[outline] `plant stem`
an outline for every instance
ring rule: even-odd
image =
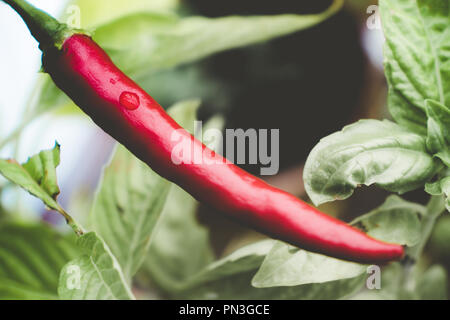
[[[415,285],[415,281],[411,275],[413,271],[417,264],[417,262],[421,256],[424,248],[428,241],[431,235],[434,226],[438,217],[444,212],[445,208],[445,202],[443,196],[432,196],[428,202],[427,207],[426,214],[422,216],[421,227],[421,237],[419,242],[416,246],[409,248],[405,259],[404,266],[404,270],[402,277],[403,288],[410,292],[414,289]]]
[[[66,25],[60,23],[54,18],[43,11],[36,8],[24,0],[2,0],[7,4],[13,8],[22,18],[27,25],[32,34],[40,44],[42,46],[49,46],[61,44],[63,42],[65,33],[68,29]]]
[[[427,214],[422,217],[422,225],[421,238],[418,244],[409,250],[408,254],[412,259],[417,260],[419,259],[428,240],[430,236],[434,226],[437,219],[445,209],[445,204],[443,196],[432,196],[430,200],[427,205]]]

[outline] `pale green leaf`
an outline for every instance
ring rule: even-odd
[[[362,120],[346,127],[342,130],[322,139],[311,152],[305,164],[304,174],[305,188],[312,201],[317,205],[330,201],[349,198],[357,186],[375,184],[387,190],[402,193],[413,190],[425,184],[435,173],[439,169],[439,165],[433,157],[427,153],[425,139],[390,121]]]
[[[443,105],[433,100],[426,100],[426,110],[428,118],[427,124],[428,128],[427,144],[429,151],[439,158],[445,163],[447,167],[450,167],[450,109]]]
[[[266,257],[252,281],[254,287],[261,288],[287,286],[296,286],[314,283],[323,283],[357,277],[365,272],[366,268],[364,265],[344,261],[305,251],[291,246],[282,242],[277,242]]]
[[[138,270],[144,259],[149,247],[155,225],[158,220],[170,188],[171,184],[157,174],[123,147],[119,144],[110,163],[105,169],[100,187],[95,200],[90,217],[92,228],[104,239],[119,262],[122,268],[127,281],[130,282],[132,277]],[[181,125],[193,126],[195,118],[195,113],[199,105],[199,101],[187,101],[176,105],[168,111]]]
[[[60,274],[58,289],[59,298],[66,300],[129,300],[134,298],[124,276],[119,264],[107,246],[93,231],[80,237],[77,241],[78,247],[83,251],[82,255],[66,264]]]
[[[6,178],[24,189],[34,196],[40,199],[50,208],[58,211],[62,210],[56,200],[56,198],[60,192],[56,178],[56,168],[59,164],[60,160],[60,147],[57,143],[54,148],[50,150],[41,151],[39,154],[32,157],[25,163],[21,165],[14,160],[4,160],[0,159],[0,173]]]
[[[421,234],[421,224],[420,219],[422,215],[426,214],[426,209],[424,206],[404,200],[398,196],[392,195],[379,207],[353,221],[352,224],[367,230],[367,234],[373,237],[387,242],[396,243],[412,247],[420,242]]]
[[[392,115],[397,122],[421,134],[426,134],[425,99],[432,99],[446,105],[450,105],[450,36],[449,27],[449,2],[445,0],[379,0],[383,28],[386,40],[385,49],[385,71],[389,86],[388,104]]]
[[[343,2],[342,0],[335,0],[329,9],[322,13],[313,15],[299,15],[291,14],[267,16],[257,16],[245,17],[235,16],[216,18],[194,17],[180,18],[174,14],[157,12],[139,11],[124,9],[124,12],[136,12],[127,16],[118,18],[111,21],[104,19],[98,20],[108,22],[97,26],[93,34],[94,39],[106,50],[116,64],[130,77],[141,82],[150,77],[154,77],[156,72],[201,59],[222,51],[266,41],[311,27],[327,19],[339,10]],[[52,82],[47,76],[43,81],[38,108],[34,111],[39,114],[51,109],[68,106],[72,104],[69,100]]]
[[[58,299],[57,291],[58,277],[60,271],[65,264],[79,254],[79,250],[75,247],[75,242],[73,238],[58,233],[47,226],[42,224],[25,224],[8,222],[0,224],[0,300],[37,300]]]

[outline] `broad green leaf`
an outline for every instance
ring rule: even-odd
[[[134,298],[124,276],[119,264],[107,246],[93,231],[78,238],[77,243],[78,247],[82,250],[82,255],[66,264],[60,274],[58,289],[59,298],[66,300],[129,300]]]
[[[105,169],[100,187],[93,206],[90,218],[93,230],[97,232],[108,245],[122,267],[126,279],[129,283],[132,277],[138,270],[144,259],[149,247],[155,225],[159,218],[171,184],[157,174],[123,147],[119,144],[110,163]],[[170,109],[169,113],[181,124],[187,126],[193,126],[196,111],[199,105],[199,101],[188,101],[179,104]]]
[[[439,158],[450,168],[450,109],[443,105],[433,100],[426,100],[426,108],[428,119],[427,125],[428,127],[428,131],[427,144],[429,151]]]
[[[210,265],[202,272],[191,280],[186,289],[174,297],[185,299],[287,299],[336,299],[345,297],[353,293],[360,288],[363,283],[363,277],[359,277],[329,282],[325,284],[310,284],[298,286],[265,288],[256,288],[251,285],[252,278],[268,253],[269,253],[275,242],[272,240],[265,240],[245,247],[236,251],[229,256]]]
[[[420,278],[416,290],[416,294],[418,295],[418,299],[423,300],[448,300],[447,287],[447,274],[446,269],[439,265],[434,265],[427,270]]]
[[[25,163],[21,165],[14,160],[4,160],[0,159],[0,173],[6,178],[24,189],[34,196],[40,199],[50,208],[57,211],[63,211],[57,202],[56,199],[60,191],[56,179],[56,168],[59,164],[60,160],[60,147],[57,143],[52,150],[41,151],[39,154],[32,157]]]
[[[65,236],[51,229],[47,226],[42,224],[25,224],[19,223],[5,222],[0,225],[0,300],[37,300],[58,299],[57,291],[58,277],[60,271],[66,263],[77,256],[79,252],[72,237]]]
[[[386,40],[385,47],[385,71],[389,86],[388,104],[392,115],[397,122],[421,134],[426,134],[426,116],[425,99],[432,99],[446,105],[450,105],[450,45],[449,18],[449,2],[445,0],[379,0],[383,28]]]
[[[450,213],[450,176],[447,176],[433,183],[428,183],[425,185],[425,189],[429,194],[434,195],[440,195],[444,194],[446,198],[446,208]]]
[[[164,291],[169,292],[180,290],[191,277],[196,275],[201,270],[209,263],[213,261],[214,255],[209,242],[209,233],[208,229],[197,221],[196,211],[199,203],[191,196],[176,185],[172,185],[171,190],[167,198],[166,203],[148,254],[145,263],[143,272],[149,274],[152,280]],[[214,117],[207,122],[203,129],[203,133],[210,129],[216,129],[221,130],[224,120],[220,117]],[[207,145],[212,149],[216,149],[218,142]],[[190,113],[191,123],[195,120],[195,114]],[[188,125],[188,130],[193,132],[193,125]],[[181,264],[184,268],[179,268]]]
[[[339,10],[343,2],[342,0],[335,0],[328,10],[322,13],[314,15],[301,15],[289,14],[283,15],[242,17],[236,16],[217,18],[191,17],[181,18],[173,14],[157,12],[149,12],[145,10],[98,25],[93,35],[94,39],[109,53],[112,59],[127,75],[136,80],[140,80],[155,76],[156,72],[181,65],[201,59],[222,51],[266,41],[311,27],[325,20]],[[37,114],[60,107],[66,107],[73,103],[47,78],[42,85],[40,99],[35,110]]]
[[[388,242],[401,244],[411,247],[415,245],[420,241],[421,235],[421,224],[420,220],[421,216],[426,214],[426,209],[424,206],[404,200],[398,196],[392,195],[379,207],[353,221],[352,224],[362,228],[372,237]]]
[[[358,186],[375,184],[387,190],[402,193],[413,190],[425,184],[435,173],[439,168],[438,162],[427,152],[424,138],[388,120],[381,121],[375,120],[361,120],[356,123],[345,127],[340,131],[324,138],[317,144],[311,152],[306,162],[304,172],[305,187],[309,196],[316,205],[335,200],[348,198]]]
[[[261,288],[287,286],[296,286],[314,283],[324,283],[344,279],[353,278],[365,273],[366,267],[360,264],[348,262],[301,250],[282,242],[277,242],[266,257],[252,281],[254,287]]]

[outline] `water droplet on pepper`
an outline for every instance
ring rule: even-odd
[[[136,110],[140,105],[140,100],[138,96],[134,93],[126,91],[125,91],[120,95],[119,102],[123,107],[124,107],[129,110]]]

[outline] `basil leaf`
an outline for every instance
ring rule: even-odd
[[[353,192],[355,188],[363,184],[368,186],[374,184],[390,191],[401,193],[413,190],[421,186],[431,178],[439,168],[439,163],[431,156],[427,152],[424,138],[390,121],[362,120],[351,125],[344,127],[342,131],[333,134],[322,139],[311,152],[305,164],[304,175],[305,187],[309,196],[316,205],[335,200],[348,198]]]
[[[450,165],[450,109],[443,105],[433,100],[426,100],[426,108],[428,119],[427,126],[428,124],[428,131],[427,144],[429,151],[442,160],[448,168]]]
[[[366,267],[360,264],[344,261],[305,251],[281,242],[277,242],[268,254],[251,282],[254,287],[261,288],[287,286],[296,286],[313,283],[324,283],[344,279],[356,277],[366,272]]]
[[[78,238],[77,245],[84,252],[81,256],[67,263],[61,271],[59,281],[58,292],[60,299],[73,300],[129,300],[134,298],[124,276],[119,264],[107,246],[93,231]]]
[[[448,48],[450,43],[450,35],[448,31],[449,11],[449,2],[440,0],[379,0],[382,24],[386,40],[385,47],[385,71],[389,86],[389,93],[388,102],[390,111],[394,119],[399,123],[420,134],[426,134],[426,114],[425,99],[432,99],[446,105],[450,105],[450,57]]]
[[[421,223],[420,219],[422,215],[426,214],[426,209],[424,206],[404,200],[397,196],[393,195],[388,197],[382,205],[368,213],[354,220],[351,224],[367,230],[367,234],[375,238],[388,242],[406,245],[411,247],[419,243],[421,236]]]

